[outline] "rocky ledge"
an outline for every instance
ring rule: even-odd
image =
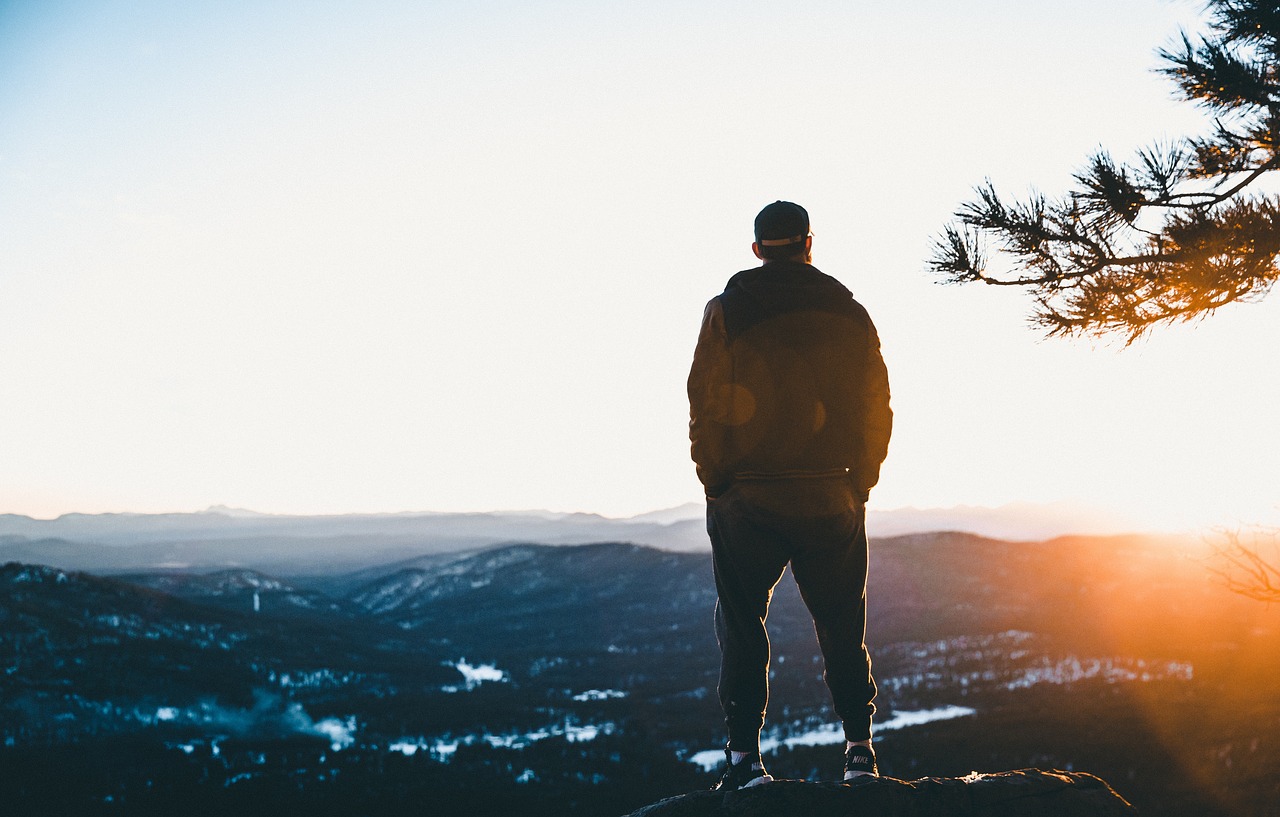
[[[706,791],[676,796],[639,809],[626,817],[1055,817],[1132,817],[1137,811],[1102,779],[1088,774],[1052,770],[1027,769],[993,774],[972,774],[963,778],[924,778],[910,782],[887,777],[867,778],[848,784],[783,780],[726,794]]]

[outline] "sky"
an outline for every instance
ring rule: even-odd
[[[1137,342],[1045,339],[1027,324],[1028,295],[1005,288],[940,286],[925,268],[932,239],[984,178],[1011,194],[1061,191],[1099,145],[1125,158],[1153,141],[1204,130],[1203,113],[1174,99],[1154,52],[1199,23],[1200,4],[1181,0],[1081,0],[1070,5],[989,0],[962,3],[606,2],[147,2],[0,2],[0,511],[46,518],[65,513],[193,511],[216,505],[301,514],[546,508],[624,516],[701,499],[688,451],[685,381],[703,307],[733,272],[752,266],[751,219],[766,202],[793,199],[811,212],[815,265],[848,285],[876,321],[890,373],[896,430],[872,505],[887,509],[1067,502],[1136,530],[1269,522],[1280,507],[1280,440],[1273,414],[1280,392],[1270,355],[1280,337],[1280,298],[1231,308]]]

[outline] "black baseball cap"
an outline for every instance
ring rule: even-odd
[[[764,207],[757,216],[754,223],[755,238],[757,243],[766,247],[773,247],[803,242],[809,233],[810,225],[808,213],[804,208],[795,203],[778,200]]]

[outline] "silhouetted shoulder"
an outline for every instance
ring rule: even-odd
[[[756,326],[786,314],[802,312],[836,315],[864,325],[870,325],[868,313],[841,282],[811,265],[794,261],[775,261],[757,268],[741,271],[730,278],[723,293],[717,297],[723,309],[726,329],[730,339]]]

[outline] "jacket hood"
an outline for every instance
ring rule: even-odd
[[[851,294],[843,284],[812,265],[791,260],[777,260],[735,274],[726,285],[726,293],[738,289],[757,302],[760,307],[770,312],[780,312],[806,308],[816,304],[827,303],[834,297],[852,298]]]

